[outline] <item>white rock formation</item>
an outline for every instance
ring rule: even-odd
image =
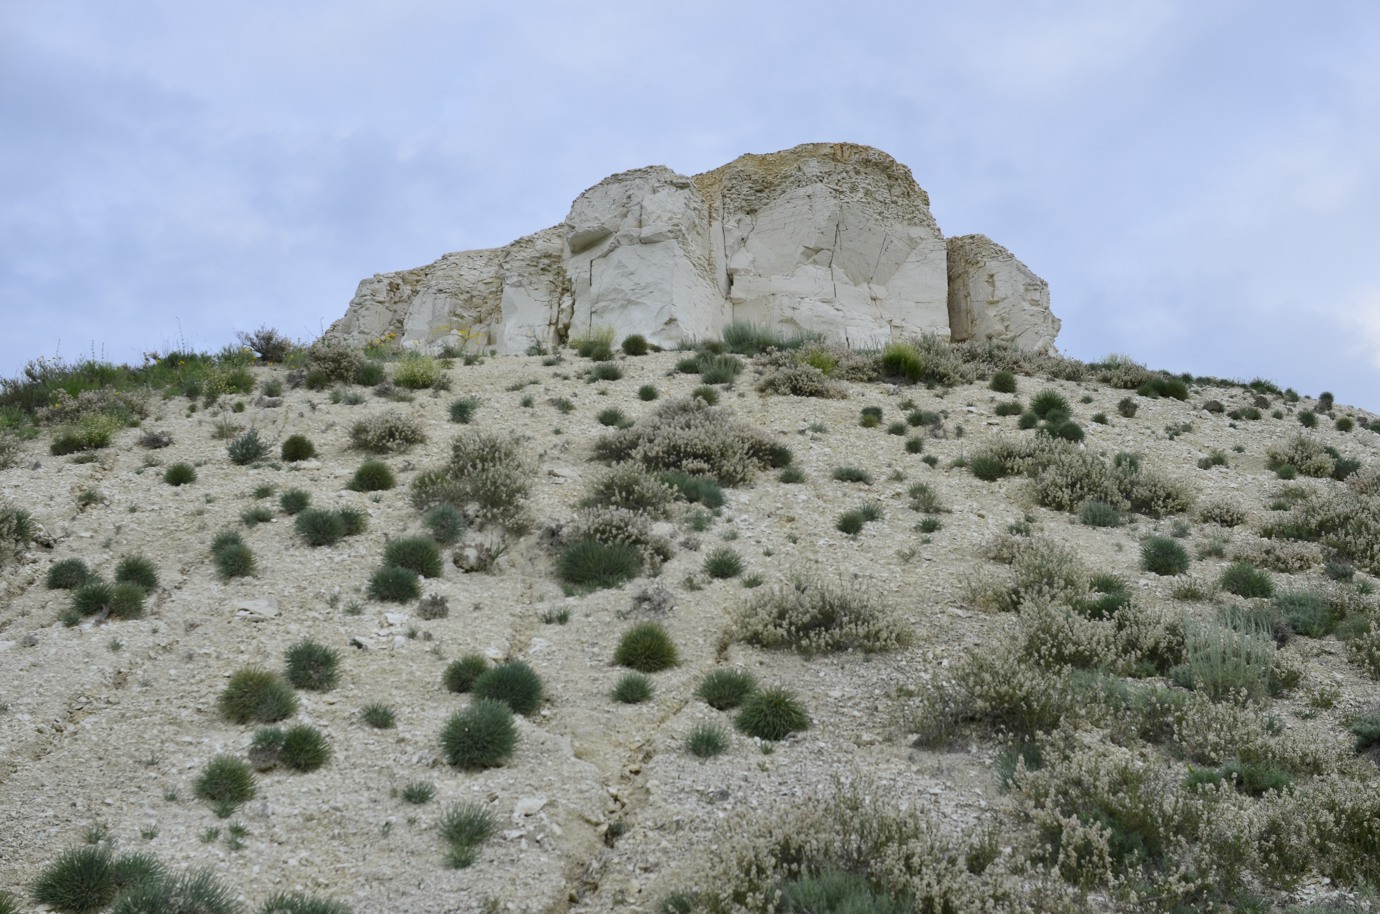
[[[407,346],[493,349],[512,353],[608,327],[618,339],[635,332],[660,345],[715,336],[732,320],[748,321],[775,329],[813,331],[852,345],[874,346],[893,338],[928,333],[960,339],[996,337],[1030,349],[1051,349],[1060,322],[1049,312],[1047,285],[1003,248],[978,235],[945,241],[930,211],[928,198],[905,167],[877,149],[849,144],[811,144],[768,155],[748,155],[692,179],[659,165],[616,174],[578,196],[563,223],[500,248],[449,254],[429,266],[364,279],[343,318],[326,335],[356,346],[393,332]]]

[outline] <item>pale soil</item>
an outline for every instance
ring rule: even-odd
[[[488,898],[515,912],[650,911],[712,845],[717,829],[839,780],[864,776],[899,807],[931,809],[960,829],[1003,800],[991,770],[993,745],[938,755],[911,749],[897,690],[918,684],[1010,624],[963,605],[964,581],[990,567],[982,546],[1028,513],[1039,533],[1072,545],[1094,570],[1115,572],[1138,584],[1137,601],[1172,605],[1171,581],[1139,572],[1137,540],[1171,520],[1098,530],[1029,504],[1019,479],[986,484],[950,464],[995,434],[1018,435],[1014,420],[991,415],[1000,396],[977,384],[944,392],[856,383],[844,401],[759,396],[749,370],[721,404],[792,448],[807,482],[789,486],[764,473],[752,486],[731,491],[721,518],[700,535],[680,524],[677,552],[658,577],[676,599],[665,622],[683,656],[679,668],[655,676],[656,694],[648,705],[620,706],[607,696],[621,672],[610,660],[644,580],[582,597],[564,596],[536,532],[516,543],[490,573],[463,574],[451,565],[424,589],[448,597],[450,616],[421,622],[410,607],[369,602],[363,590],[388,538],[423,530],[405,489],[416,470],[441,463],[460,427],[446,421],[449,402],[470,393],[484,400],[471,427],[524,435],[540,467],[530,503],[538,525],[569,519],[599,465],[589,462],[598,410],[616,405],[635,418],[658,405],[636,399],[638,385],[655,383],[664,398],[689,393],[699,378],[674,373],[675,352],[622,361],[623,380],[589,385],[573,376],[585,359],[544,368],[535,357],[502,357],[450,370],[454,390],[398,405],[368,395],[362,406],[330,405],[326,393],[290,390],[281,408],[187,413],[183,397],[157,403],[144,428],[171,431],[174,446],[148,452],[129,429],[91,465],[47,455],[48,435],[27,444],[20,467],[0,472],[0,494],[29,509],[54,541],[3,570],[0,611],[0,886],[24,892],[43,866],[95,824],[106,825],[122,850],[149,851],[173,867],[207,867],[237,889],[251,909],[277,890],[300,889],[345,901],[358,912],[480,911]],[[1249,406],[1248,393],[1235,389],[1196,390],[1188,402],[1140,400],[1139,416],[1122,420],[1114,409],[1125,390],[1021,378],[1022,400],[1049,386],[1065,393],[1096,452],[1139,451],[1148,465],[1190,480],[1203,496],[1230,496],[1251,513],[1230,539],[1250,538],[1279,482],[1263,466],[1266,446],[1300,429],[1292,415],[1229,427],[1225,416],[1199,413],[1204,399]],[[800,657],[734,646],[717,653],[730,608],[751,594],[739,580],[687,582],[709,549],[727,540],[768,585],[803,567],[887,597],[915,628],[915,645],[895,655]],[[335,756],[320,772],[262,774],[257,798],[223,821],[193,795],[195,777],[215,753],[245,753],[254,727],[226,723],[215,708],[228,674],[251,663],[281,669],[283,650],[307,636],[342,652],[341,685],[327,693],[300,692],[300,719],[327,733]],[[445,765],[436,739],[446,718],[468,701],[441,688],[446,662],[471,651],[526,660],[542,675],[549,697],[539,714],[521,722],[517,754],[504,768],[468,774]],[[162,582],[144,620],[66,627],[57,621],[70,596],[42,585],[53,561],[76,556],[109,578],[119,557],[136,552],[154,559]],[[703,673],[727,663],[793,689],[806,701],[814,727],[767,753],[692,694]],[[1286,726],[1346,744],[1345,717],[1380,700],[1380,688],[1348,664],[1339,642],[1296,639],[1289,648],[1305,668],[1304,685],[1279,705]],[[246,529],[238,520],[258,485],[308,489],[316,506],[355,505],[369,511],[370,530],[330,548],[304,547],[271,497],[275,521]],[[388,461],[401,485],[377,499],[343,488],[362,456],[346,447],[352,422],[387,409],[418,416],[431,440]],[[310,465],[236,467],[210,431],[221,417],[256,426],[274,446],[292,432],[310,436],[322,456]],[[434,822],[450,802],[485,801],[503,823],[471,869],[446,870]],[[884,428],[908,396],[922,409],[947,411],[948,437],[925,442],[941,463],[931,469]],[[213,535],[237,527],[258,558],[259,576],[220,583],[207,550]],[[952,510],[929,538],[917,533],[905,490],[914,481],[929,481]],[[688,731],[715,720],[732,733],[729,752],[703,763],[681,748]],[[1315,435],[1372,465],[1380,434],[1335,432],[1325,417]],[[886,515],[853,539],[834,529],[838,515],[868,499],[880,500]],[[359,708],[374,701],[396,709],[397,729],[376,731],[359,722]],[[1307,692],[1334,683],[1343,693],[1335,708],[1304,720]],[[389,792],[417,779],[435,782],[436,799],[411,807]],[[200,479],[179,489],[162,483],[162,465],[196,462]],[[280,613],[262,619],[234,609],[235,601],[273,596]],[[840,464],[870,469],[873,486],[832,480]],[[1204,472],[1194,465],[1212,447],[1228,452],[1232,466]],[[230,850],[224,836],[229,820],[248,827],[242,850]],[[883,427],[859,428],[860,407],[883,406]],[[1193,574],[1215,576],[1223,560],[1195,560]],[[76,496],[94,487],[105,501],[79,510]],[[542,624],[543,612],[568,608],[569,624]],[[1195,429],[1169,441],[1164,426],[1185,420]],[[627,828],[610,849],[602,835],[615,820]],[[546,401],[569,396],[577,409],[565,416]],[[1112,418],[1109,427],[1087,421],[1098,410]]]

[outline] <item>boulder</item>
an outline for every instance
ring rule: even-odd
[[[499,248],[448,254],[429,266],[372,277],[361,282],[346,314],[327,331],[327,337],[359,347],[391,333],[409,348],[519,352],[607,329],[618,339],[635,332],[662,346],[718,335],[731,321],[746,321],[779,331],[810,331],[850,345],[874,347],[891,339],[919,334],[1008,340],[1025,349],[1049,349],[1060,324],[1049,311],[1048,286],[1005,250],[980,234],[945,240],[929,209],[929,199],[905,166],[874,148],[849,144],[809,144],[766,155],[746,155],[693,179],[656,165],[611,176],[578,196],[563,223]]]

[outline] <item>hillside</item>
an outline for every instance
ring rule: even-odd
[[[31,521],[0,569],[0,887],[15,893],[8,910],[33,910],[29,891],[69,847],[151,854],[173,873],[209,870],[249,912],[283,891],[333,900],[356,912],[730,910],[716,895],[780,889],[803,911],[809,891],[876,898],[874,909],[1153,910],[1346,904],[1380,878],[1375,747],[1380,739],[1380,418],[1261,382],[1171,378],[1118,358],[1095,366],[995,345],[893,344],[881,355],[820,346],[767,351],[739,327],[725,352],[628,353],[593,341],[549,355],[406,357],[380,343],[365,362],[326,348],[292,350],[270,365],[231,348],[217,358],[167,355],[112,393],[53,399],[62,371],[6,382],[0,496]],[[222,697],[237,670],[284,671],[286,650],[309,641],[338,655],[338,680],[327,689],[296,688],[296,710],[276,726],[309,725],[326,738],[330,759],[315,771],[259,770],[252,799],[218,808],[196,792],[213,758],[247,759],[262,722],[230,720]],[[514,717],[516,746],[492,768],[449,764],[440,734],[478,699],[446,689],[448,667],[470,654],[528,664],[542,682],[538,706]],[[810,725],[779,740],[748,735],[696,693],[711,671],[738,670],[795,694]],[[637,704],[610,695],[629,670],[613,662],[625,632],[644,621],[663,626],[679,656]],[[75,559],[108,582],[131,555],[151,561],[157,580],[145,595],[73,606],[75,590],[50,586],[55,565]],[[440,533],[443,568],[407,596],[407,574],[372,583],[391,543]],[[364,530],[309,546],[285,492],[307,492],[310,510],[353,509]],[[457,805],[492,818],[493,836],[448,848],[437,823]],[[369,492],[350,488],[366,459],[386,463],[397,485]],[[596,590],[571,582],[623,560],[637,576]],[[455,503],[467,517],[457,544],[444,523],[417,503]],[[708,724],[724,738],[722,754],[697,758],[686,739]],[[282,447],[304,435],[316,454],[289,462]],[[672,465],[687,471],[670,490],[652,472]],[[392,726],[370,726],[362,709],[391,709]],[[621,559],[573,548],[624,543]],[[190,464],[195,480],[167,482],[173,465]],[[267,445],[260,457],[245,453],[249,429]],[[471,446],[445,475],[457,437]],[[620,478],[600,456],[627,458]]]

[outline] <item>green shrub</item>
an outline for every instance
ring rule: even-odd
[[[224,580],[252,576],[256,573],[256,561],[250,548],[235,534],[233,539],[223,534],[213,542],[212,557],[217,567],[219,576]]]
[[[315,547],[333,545],[346,536],[345,522],[338,512],[321,509],[309,509],[303,511],[296,516],[294,523],[295,532],[310,546]]]
[[[419,781],[414,781],[403,786],[399,792],[400,798],[405,802],[412,805],[423,805],[433,799],[436,793],[435,785],[431,782]]]
[[[615,701],[626,704],[635,704],[647,701],[651,698],[654,690],[652,681],[646,676],[638,672],[629,672],[621,677],[616,683],[612,692],[612,696]]]
[[[396,479],[391,469],[381,461],[370,459],[365,461],[359,466],[346,486],[350,490],[360,492],[369,492],[391,490],[396,484]]]
[[[252,769],[244,760],[228,755],[218,755],[210,761],[196,782],[195,787],[196,796],[214,804],[218,817],[227,818],[237,806],[253,798],[256,793],[255,779]]]
[[[314,691],[327,691],[335,687],[338,681],[339,653],[333,649],[305,638],[291,646],[285,653],[285,657],[288,681],[297,688]]]
[[[845,466],[845,467],[835,467],[831,475],[835,480],[847,482],[860,482],[868,485],[872,485],[874,480],[871,474],[862,468]]]
[[[262,506],[254,506],[244,510],[240,516],[243,523],[248,527],[253,527],[261,523],[266,523],[272,521],[273,515],[269,508]]]
[[[477,802],[451,805],[442,816],[438,826],[442,836],[448,845],[447,866],[458,869],[472,865],[476,859],[478,848],[492,837],[497,829],[497,822],[488,810]]]
[[[805,474],[798,467],[792,466],[788,466],[780,471],[778,475],[778,481],[784,484],[797,484],[803,482],[805,478]]]
[[[1268,598],[1274,595],[1274,586],[1268,574],[1259,570],[1249,563],[1237,562],[1230,565],[1223,573],[1221,581],[1223,589],[1236,595],[1248,598]]]
[[[385,548],[384,561],[385,566],[396,566],[409,569],[423,577],[434,578],[441,576],[443,566],[441,552],[435,541],[426,537],[409,537],[390,541]]]
[[[994,407],[994,414],[1000,417],[1020,416],[1024,411],[1024,408],[1018,400],[999,403]]]
[[[622,350],[626,355],[633,356],[639,356],[646,355],[649,350],[649,346],[645,337],[640,334],[631,334],[624,339],[621,345]]]
[[[454,767],[464,770],[479,770],[501,766],[511,757],[517,742],[517,730],[510,707],[501,701],[477,699],[466,709],[451,716],[442,731],[440,741],[446,761]]]
[[[923,438],[916,436],[909,436],[905,443],[905,449],[907,453],[916,454],[921,453],[924,446],[924,442]]]
[[[488,661],[483,655],[471,653],[450,663],[446,668],[443,674],[443,684],[448,691],[456,693],[466,693],[471,691],[476,680],[489,669]]]
[[[1202,692],[1215,701],[1230,699],[1245,701],[1261,699],[1277,690],[1279,685],[1276,675],[1276,649],[1268,623],[1254,616],[1238,616],[1229,624],[1210,622],[1185,624],[1185,663],[1170,670],[1171,677],[1180,684]]]
[[[378,454],[402,452],[417,444],[425,443],[426,437],[417,419],[395,412],[385,412],[353,423],[349,433],[352,448]]]
[[[675,666],[679,663],[678,652],[669,635],[659,623],[646,622],[635,625],[624,634],[614,654],[614,663],[642,673],[656,673]]]
[[[96,450],[108,447],[114,433],[124,425],[122,421],[111,416],[102,414],[83,416],[73,425],[58,432],[48,448],[53,456],[64,456],[69,454]]]
[[[1359,753],[1372,751],[1380,746],[1380,712],[1372,712],[1372,713],[1358,717],[1351,722],[1349,729],[1356,739],[1355,746],[1355,751]]]
[[[623,375],[622,369],[615,363],[611,361],[599,361],[589,370],[589,380],[594,381],[615,381],[621,379]]]
[[[740,555],[729,547],[724,546],[711,551],[704,559],[702,567],[706,574],[715,579],[725,579],[738,576],[743,570],[744,564]]]
[[[74,614],[84,617],[108,612],[114,599],[114,586],[93,576],[72,589],[71,600],[71,609]]]
[[[280,507],[284,513],[290,516],[297,515],[308,507],[310,500],[309,493],[301,489],[290,489],[281,494],[279,500]]]
[[[449,407],[449,421],[459,424],[466,424],[470,423],[477,408],[482,404],[477,397],[469,396],[452,401]]]
[[[1118,414],[1125,418],[1133,418],[1136,414],[1138,410],[1138,404],[1132,398],[1126,397],[1118,402],[1117,406]]]
[[[1316,427],[1318,423],[1317,414],[1308,410],[1303,410],[1296,415],[1299,422],[1303,427],[1312,429]]]
[[[104,908],[115,899],[119,891],[116,879],[114,855],[108,845],[98,844],[68,849],[42,870],[30,893],[34,901],[65,912],[90,912]]]
[[[638,576],[642,571],[644,559],[640,550],[624,543],[602,543],[592,539],[580,539],[565,546],[558,557],[557,572],[561,580],[575,588],[589,590],[617,587],[625,581]]]
[[[227,453],[231,461],[237,465],[248,465],[265,457],[268,452],[268,445],[260,438],[256,429],[252,428],[231,441],[227,448]]]
[[[1141,543],[1141,568],[1146,571],[1165,576],[1179,575],[1189,569],[1190,559],[1184,547],[1174,539],[1160,536],[1151,536]]]
[[[146,592],[141,585],[131,582],[124,582],[113,585],[109,607],[109,619],[126,620],[142,618],[144,610],[143,602]]]
[[[705,384],[731,384],[742,369],[743,363],[737,357],[727,354],[701,356],[699,364],[701,379]]]
[[[525,662],[512,660],[487,670],[474,679],[472,692],[476,700],[491,700],[504,703],[516,714],[527,716],[535,712],[540,706],[543,699],[543,687],[539,675]]]
[[[618,407],[609,407],[602,410],[596,415],[596,419],[601,425],[609,427],[626,427],[632,423],[623,412]]]
[[[716,669],[707,674],[697,686],[695,694],[716,710],[728,710],[739,707],[745,699],[757,689],[757,682],[751,673],[736,669]]]
[[[715,757],[723,753],[727,748],[728,736],[722,728],[714,724],[699,724],[693,728],[686,738],[686,750],[698,758],[705,759]]]
[[[700,504],[711,509],[721,507],[725,501],[723,490],[715,480],[708,477],[695,475],[679,470],[669,470],[656,473],[656,478],[664,484],[671,487],[687,502]]]
[[[317,453],[315,446],[306,436],[299,434],[294,434],[285,439],[281,447],[281,457],[284,462],[299,462],[309,460],[315,457]]]
[[[171,464],[164,472],[163,479],[166,484],[177,487],[195,482],[197,478],[197,472],[191,464],[183,462]]]
[[[809,717],[804,707],[791,691],[780,688],[755,691],[746,698],[735,720],[736,727],[745,734],[765,740],[776,741],[783,739],[792,733],[808,729],[810,725]]]
[[[656,386],[649,384],[644,384],[638,388],[637,395],[640,400],[648,402],[656,400],[659,395]]]
[[[281,892],[272,896],[257,910],[256,914],[352,914],[352,909],[341,903],[298,892]],[[189,910],[186,914],[194,914]]]
[[[387,602],[404,603],[417,599],[420,595],[419,575],[411,569],[392,565],[385,565],[374,572],[371,576],[367,592],[371,599]]]
[[[1309,591],[1293,591],[1276,595],[1272,602],[1272,610],[1297,634],[1313,638],[1321,638],[1333,632],[1339,621],[1338,611],[1324,598]]]
[[[109,914],[238,914],[242,910],[233,892],[206,870],[140,881],[121,896]]]
[[[524,443],[517,438],[471,431],[452,440],[450,461],[445,465],[419,473],[412,483],[412,501],[415,508],[426,509],[442,503],[463,509],[473,503],[477,512],[476,519],[481,525],[492,523],[518,529],[524,527],[526,514],[525,501],[532,485],[533,467],[524,452]]]
[[[376,729],[393,729],[396,724],[396,715],[392,708],[380,703],[372,703],[363,707],[360,713],[361,719],[366,725]]]
[[[275,674],[257,667],[241,668],[233,674],[218,700],[218,707],[222,716],[233,723],[244,724],[253,722],[272,723],[285,719],[297,711],[297,699],[289,684]]]
[[[444,367],[434,357],[410,350],[403,355],[394,370],[393,380],[398,386],[413,390],[444,386]]]
[[[888,378],[914,383],[923,380],[925,376],[925,365],[923,357],[916,346],[909,342],[893,342],[887,344],[883,349],[879,364],[881,373]]]
[[[968,467],[973,476],[981,480],[990,482],[1002,478],[1007,475],[1005,463],[998,457],[988,454],[979,453],[969,459]]]
[[[1017,381],[1015,376],[1012,372],[1005,370],[999,370],[994,373],[989,383],[989,388],[997,393],[1014,394],[1017,390]]]
[[[1044,389],[1031,400],[1030,411],[1041,420],[1048,420],[1051,413],[1057,412],[1061,413],[1066,417],[1071,414],[1071,409],[1066,398],[1056,390],[1050,389]]]
[[[60,561],[51,566],[46,577],[46,586],[50,589],[74,589],[92,577],[92,573],[82,560],[75,558],[68,558]]]
[[[423,516],[423,522],[437,542],[444,544],[454,544],[463,537],[467,526],[464,514],[460,509],[451,504],[443,503],[430,508]]]
[[[1080,510],[1080,522],[1084,525],[1094,527],[1116,527],[1121,525],[1122,519],[1120,512],[1112,505],[1102,501],[1091,500],[1084,503]]]
[[[304,773],[314,771],[324,766],[329,760],[332,754],[331,747],[323,734],[313,726],[300,724],[289,728],[283,732],[278,758],[285,767]]]

